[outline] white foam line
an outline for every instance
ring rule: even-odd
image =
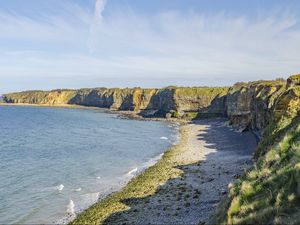
[[[126,174],[131,175],[132,175],[136,173],[138,170],[137,166],[136,168],[135,168],[131,170]]]
[[[168,138],[166,137],[160,137],[161,140],[168,140]]]

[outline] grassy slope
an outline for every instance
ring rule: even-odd
[[[258,159],[254,167],[245,174],[230,190],[229,198],[224,201],[217,214],[217,223],[236,224],[300,224],[300,131],[300,115],[293,118],[284,117],[277,123],[270,124],[267,128],[268,134],[258,147],[258,156],[260,151],[267,153],[261,155]]]
[[[183,150],[182,146],[186,145],[187,139],[187,131],[184,126],[180,131],[181,138],[181,142],[177,145],[172,147],[167,151],[159,162],[153,166],[149,168],[132,180],[124,187],[122,191],[114,193],[109,196],[102,201],[95,204],[82,213],[72,222],[69,224],[102,224],[108,217],[114,213],[127,210],[129,207],[122,203],[122,199],[123,200],[130,198],[140,198],[148,196],[153,195],[158,187],[163,184],[170,179],[178,177],[181,175],[182,171],[176,168],[176,166],[181,165],[181,162],[176,161],[177,155],[181,154]]]

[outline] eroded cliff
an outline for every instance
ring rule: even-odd
[[[230,190],[227,198],[223,201],[216,214],[214,223],[225,224],[300,224],[299,214],[300,196],[300,118],[299,114],[300,104],[300,75],[294,75],[289,78],[286,85],[281,83],[274,83],[266,85],[264,89],[251,89],[256,90],[253,95],[249,94],[247,98],[251,97],[254,104],[246,104],[245,108],[239,107],[242,109],[251,109],[244,118],[243,123],[258,127],[263,131],[263,135],[255,153],[255,165],[249,170],[239,179],[234,184],[230,185]],[[247,93],[252,93],[248,88]]]
[[[191,113],[197,114],[200,110],[207,111],[212,102],[221,96],[225,96],[229,88],[214,88],[202,87],[192,88],[169,87],[161,89],[147,89],[135,88],[115,89],[100,88],[73,90],[34,91],[29,91],[16,93],[6,94],[4,98],[7,103],[17,103],[40,104],[54,105],[65,104],[72,104],[105,108],[116,110],[125,110],[138,112],[144,116],[154,116],[163,117],[168,116],[179,117],[183,117]],[[216,112],[224,112],[223,108],[216,108]]]

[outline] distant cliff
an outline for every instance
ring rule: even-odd
[[[225,116],[229,118],[229,123],[242,131],[249,129],[260,132],[266,127],[270,120],[281,115],[280,111],[285,104],[282,96],[279,100],[278,97],[288,89],[286,81],[261,81],[245,83],[238,83],[229,88],[222,88],[218,87],[214,88],[204,87],[170,87],[159,89],[126,88],[122,89],[116,88],[97,88],[73,90],[29,91],[8,94],[4,95],[4,101],[8,103],[18,103],[41,104],[51,105],[70,104],[99,107],[117,110],[133,111],[145,117],[171,117],[191,119],[198,118],[218,116]],[[290,80],[289,87],[293,85]],[[291,93],[284,96],[287,98]],[[279,103],[275,104],[278,99]]]
[[[32,91],[28,91],[8,94],[4,95],[4,100],[8,103],[17,103],[40,104],[54,105],[65,104],[73,104],[87,106],[92,106],[117,110],[126,110],[138,112],[145,117],[149,116],[166,117],[164,116],[175,117],[196,116],[199,111],[202,111],[208,113],[208,109],[214,100],[226,95],[228,88],[216,88],[200,87],[194,88],[168,87],[161,89],[152,89],[130,88],[121,89],[115,88],[114,89],[100,88],[73,90]],[[221,115],[225,113],[223,105],[218,106],[220,107],[215,107],[214,112]]]
[[[204,87],[170,87],[159,89],[126,88],[122,89],[116,88],[94,88],[74,90],[29,91],[7,94],[4,95],[4,101],[8,103],[18,103],[41,104],[51,105],[70,104],[99,107],[115,110],[133,111],[145,117],[171,117],[191,119],[218,116],[227,116],[230,124],[241,131],[250,129],[257,133],[259,138],[264,129],[271,121],[280,119],[291,102],[298,101],[298,85],[300,82],[296,76],[292,76],[286,81],[282,80],[270,81],[260,81],[245,83],[237,83],[233,86],[229,88],[225,88],[218,87],[214,88]]]

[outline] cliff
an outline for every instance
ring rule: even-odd
[[[72,104],[105,108],[116,110],[125,110],[138,112],[145,117],[149,116],[166,117],[164,116],[175,117],[183,117],[189,115],[189,113],[196,113],[202,110],[205,111],[215,99],[226,94],[229,88],[214,88],[202,87],[192,88],[168,87],[161,89],[152,89],[130,88],[121,89],[115,88],[114,89],[100,88],[73,90],[34,91],[29,91],[7,94],[4,96],[4,100],[8,103],[17,103],[40,104],[52,105],[67,104]],[[214,110],[218,113],[223,113],[223,108]]]
[[[241,118],[232,120],[233,124],[241,121],[249,126],[259,128],[263,131],[262,139],[259,143],[255,155],[255,165],[233,184],[231,184],[229,194],[219,207],[215,217],[214,223],[221,224],[300,224],[299,216],[300,212],[300,138],[299,134],[300,130],[300,118],[299,114],[300,104],[300,75],[296,75],[291,77],[287,80],[287,84],[274,82],[266,84],[263,89],[257,87],[257,85],[248,85],[239,90],[243,99],[252,99],[245,104],[240,104],[238,108],[240,112],[245,112]],[[237,102],[233,101],[233,105]]]
[[[277,99],[285,89],[285,82],[279,81],[258,81],[256,82],[242,83],[238,83],[229,89],[227,96],[226,105],[226,113],[230,121],[230,125],[237,126],[242,130],[249,129],[260,131],[262,131],[270,121],[272,113],[274,109],[274,105]]]
[[[68,104],[69,100],[75,96],[76,92],[75,90],[61,90],[43,91],[37,90],[35,91],[29,91],[6,94],[3,97],[5,102],[8,103],[15,103],[36,104],[46,104],[51,105]]]

